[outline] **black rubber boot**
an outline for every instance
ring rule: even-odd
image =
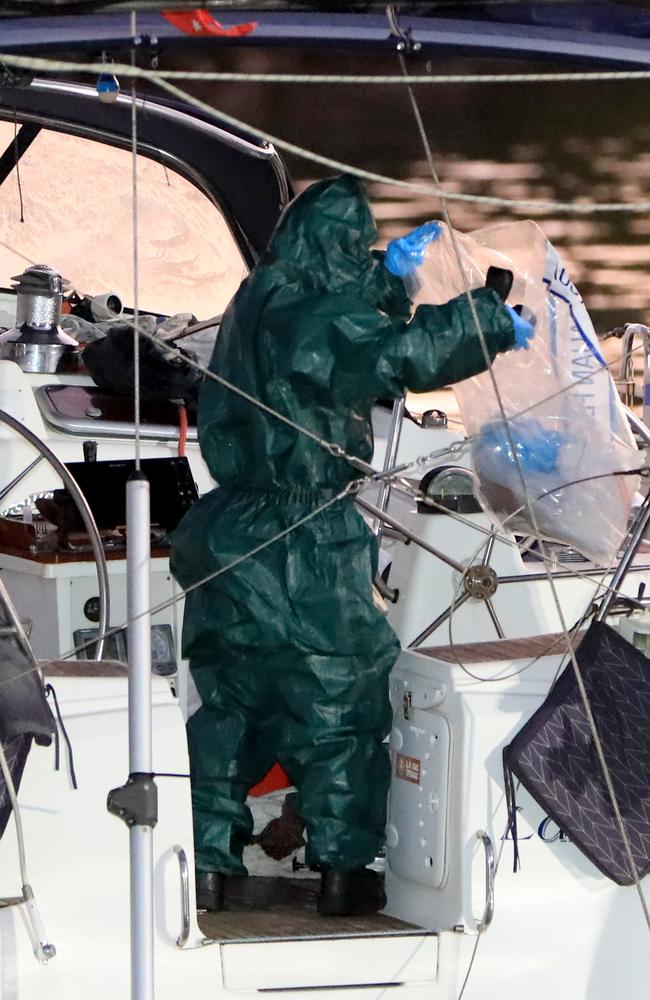
[[[317,903],[318,912],[322,915],[331,916],[348,916],[368,914],[379,911],[386,906],[386,899],[383,876],[371,869],[361,868],[349,870],[323,867],[321,875],[321,888]]]
[[[217,872],[212,872],[196,871],[195,875],[196,887],[196,904],[198,910],[205,910],[211,912],[216,912],[223,909],[224,899],[224,890],[225,876]]]

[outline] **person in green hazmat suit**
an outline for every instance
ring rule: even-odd
[[[186,515],[172,537],[172,570],[184,589],[229,566],[227,571],[187,593],[182,643],[203,705],[188,720],[199,907],[221,908],[224,876],[246,874],[241,854],[253,831],[246,793],[279,760],[296,786],[307,838],[306,861],[321,871],[320,913],[328,914],[369,913],[385,905],[382,879],[368,867],[383,846],[390,767],[385,738],[392,724],[387,679],[401,646],[373,599],[372,584],[377,568],[377,544],[349,494],[320,510],[361,473],[298,427],[368,463],[373,453],[371,410],[375,399],[401,397],[406,390],[432,390],[483,371],[486,364],[468,302],[462,296],[440,307],[420,306],[413,314],[402,280],[387,271],[381,255],[370,250],[378,235],[365,195],[357,180],[346,177],[315,183],[292,202],[281,218],[264,256],[242,284],[224,316],[209,368],[292,422],[287,424],[207,377],[198,400],[201,452],[218,487],[201,498]],[[491,357],[515,346],[515,320],[492,290],[480,289],[472,294]]]

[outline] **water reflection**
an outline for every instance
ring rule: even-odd
[[[511,198],[562,201],[650,201],[650,127],[647,121],[647,84],[627,81],[611,83],[462,85],[420,87],[417,92],[441,181],[449,191]],[[213,105],[291,141],[328,156],[395,177],[430,181],[429,170],[404,88],[228,83],[194,88]],[[530,207],[509,208],[450,202],[453,225],[464,231],[511,218],[534,218],[561,252],[573,278],[583,293],[599,333],[627,321],[647,322],[650,308],[648,273],[649,215],[607,213],[592,217],[530,211]],[[295,53],[250,50],[195,57],[192,67],[278,72],[399,73],[396,58],[343,53]],[[440,213],[435,199],[383,184],[369,186],[383,240]],[[441,57],[435,64],[414,60],[411,72],[497,72],[539,70],[541,65]],[[303,160],[288,161],[298,188],[327,172]]]

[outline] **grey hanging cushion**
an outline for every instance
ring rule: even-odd
[[[544,702],[503,751],[511,830],[515,844],[516,866],[516,812],[513,776],[515,776],[567,836],[599,870],[621,886],[634,882],[620,828],[617,822],[571,662],[567,665]],[[576,654],[630,844],[638,878],[650,871],[650,661],[609,626],[594,621],[587,632]]]

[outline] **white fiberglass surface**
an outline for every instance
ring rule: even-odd
[[[92,140],[42,129],[0,188],[0,287],[10,287],[12,278],[33,263],[47,264],[62,273],[81,295],[117,294],[126,307],[133,305],[132,162],[131,152]],[[248,270],[220,210],[195,185],[167,167],[140,155],[137,163],[139,266],[139,308],[167,315],[188,311],[203,320],[222,312]],[[14,139],[14,123],[0,121],[0,149],[5,149]]]

